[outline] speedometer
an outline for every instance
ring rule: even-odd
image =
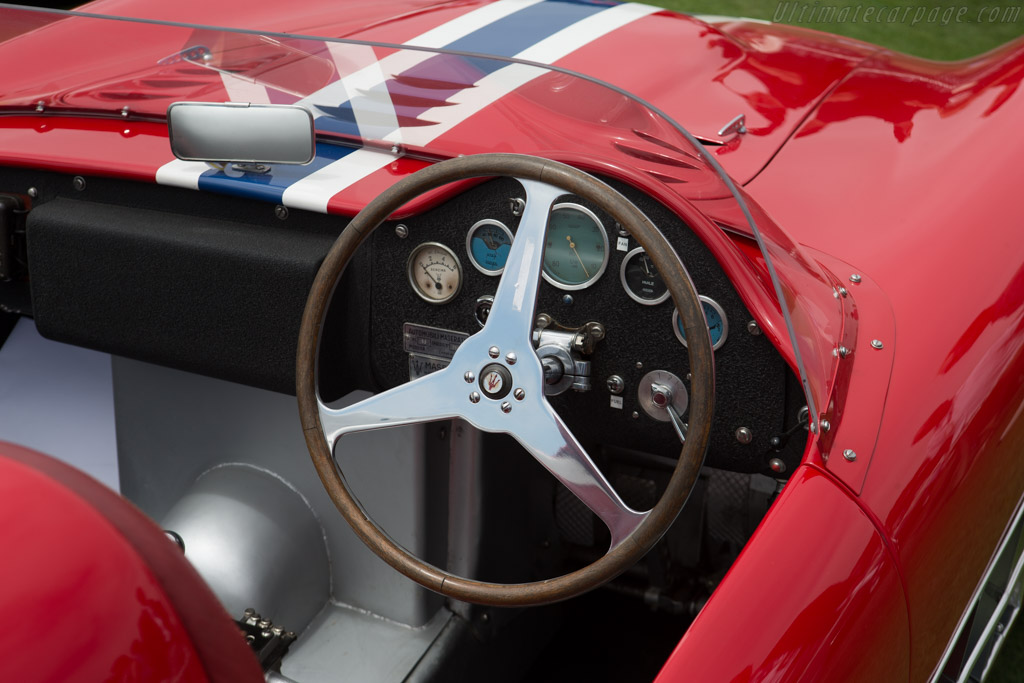
[[[599,279],[607,267],[609,245],[607,233],[597,216],[585,207],[571,203],[563,203],[554,206],[549,218],[544,256],[543,277],[554,286],[564,290],[578,290],[588,287]]]

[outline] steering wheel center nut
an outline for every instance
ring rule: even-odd
[[[507,368],[503,365],[498,363],[491,363],[483,368],[480,372],[479,379],[479,386],[484,395],[493,400],[499,400],[508,395],[512,388],[512,379],[511,374]]]

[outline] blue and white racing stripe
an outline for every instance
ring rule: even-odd
[[[546,73],[539,68],[488,60],[468,60],[429,52],[397,51],[378,60],[372,47],[328,42],[323,48],[344,76],[296,102],[314,112],[317,128],[400,145],[427,146],[430,142],[522,85]],[[550,64],[620,27],[659,10],[654,7],[632,3],[612,5],[546,0],[499,0],[450,21],[406,42],[410,45],[491,54]],[[395,161],[395,155],[368,148],[356,149],[317,144],[317,158],[307,166],[275,166],[271,173],[259,176],[212,169],[208,164],[173,160],[157,170],[157,183],[218,192],[283,204],[290,207],[325,212],[332,196]],[[222,81],[232,101],[262,102],[281,101],[281,95],[270,88],[225,74]],[[417,86],[424,79],[432,81],[428,89]],[[447,75],[446,82],[438,86],[438,77]]]

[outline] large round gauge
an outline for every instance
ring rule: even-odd
[[[607,267],[609,245],[607,233],[594,213],[582,206],[570,202],[554,205],[549,218],[544,256],[543,277],[554,286],[564,290],[578,290],[588,287],[599,279]]]
[[[501,222],[491,219],[486,219],[478,222],[471,227],[467,235],[466,248],[471,262],[476,269],[487,275],[498,275],[502,273],[510,250],[513,238],[511,231]]]
[[[462,283],[462,268],[459,259],[452,250],[440,243],[428,242],[419,245],[415,248],[408,259],[407,268],[409,282],[415,292],[426,301],[437,304],[448,302],[458,294]]]
[[[646,305],[654,305],[664,301],[670,296],[667,286],[657,271],[653,262],[642,247],[637,247],[625,255],[620,268],[620,280],[628,296],[639,303]]]
[[[725,343],[728,333],[728,320],[722,307],[714,300],[702,294],[699,298],[702,304],[710,333],[713,350],[717,350]],[[678,310],[673,312],[672,324],[676,336],[683,345],[687,345],[685,335],[679,315]]]

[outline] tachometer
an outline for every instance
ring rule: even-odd
[[[476,269],[487,275],[498,275],[503,271],[511,246],[513,238],[511,231],[501,222],[491,219],[484,219],[473,225],[467,234],[466,247],[471,262]]]
[[[543,277],[554,286],[564,290],[578,290],[588,287],[599,279],[607,267],[609,245],[607,233],[597,216],[585,207],[571,203],[563,203],[554,206],[549,218],[544,257]]]
[[[625,254],[620,269],[620,280],[626,292],[633,300],[645,305],[654,305],[664,301],[670,296],[667,286],[657,271],[652,261],[641,246]]]
[[[459,259],[451,249],[440,243],[428,242],[417,246],[410,255],[407,265],[408,279],[414,291],[422,298],[431,303],[439,304],[449,301],[458,294],[462,283],[462,268]]]
[[[702,303],[705,316],[711,337],[712,346],[713,350],[717,350],[725,343],[728,333],[728,319],[722,307],[715,300],[702,295],[698,297]],[[677,310],[673,312],[672,324],[676,336],[683,345],[687,345],[684,331]]]

